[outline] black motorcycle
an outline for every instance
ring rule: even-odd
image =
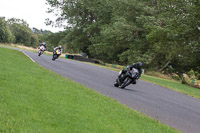
[[[57,59],[61,54],[61,50],[57,49],[57,50],[53,52],[53,56],[52,59],[54,62],[56,58]]]
[[[125,72],[127,73],[121,74],[123,72],[121,71],[119,72],[120,78],[118,75],[118,77],[115,82],[114,85],[116,87],[124,88],[129,85],[131,84],[135,84],[138,77],[139,72],[138,71],[137,69],[133,68],[132,70]],[[122,82],[121,79],[125,76],[127,76]]]

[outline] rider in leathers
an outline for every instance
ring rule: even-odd
[[[118,77],[118,78],[120,82],[121,85],[125,79],[126,79],[128,75],[126,74],[128,70],[129,71],[132,70],[134,68],[138,70],[139,74],[137,78],[138,79],[141,77],[143,64],[140,62],[136,62],[138,63],[134,63],[128,66],[127,69],[122,70],[122,72]],[[124,76],[121,78],[120,78],[122,74],[125,74],[125,76]],[[136,80],[132,82],[134,83],[132,84],[136,84]]]
[[[42,43],[40,43],[38,47],[38,49],[42,46],[44,46],[45,49],[43,50],[46,51],[46,43],[44,42]]]
[[[61,45],[59,46],[54,48],[54,51],[55,53],[58,48],[62,54],[62,46]]]

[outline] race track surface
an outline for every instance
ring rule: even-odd
[[[37,63],[44,67],[65,77],[74,81],[82,84],[106,96],[116,99],[119,103],[124,104],[133,109],[143,113],[171,127],[179,130],[186,133],[200,133],[200,100],[173,91],[169,89],[140,80],[138,82],[136,85],[131,85],[123,89],[117,88],[113,86],[113,84],[118,74],[117,72],[94,66],[89,64],[71,60],[58,58],[55,62],[51,60],[52,56],[43,55],[38,58],[37,53],[27,52],[29,51],[23,51],[28,55]]]

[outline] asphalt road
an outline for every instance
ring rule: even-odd
[[[113,84],[118,74],[117,72],[110,70],[83,63],[76,61],[65,59],[60,58],[55,61],[51,61],[51,56],[43,55],[38,57],[36,53],[29,52],[25,51],[25,53],[31,57],[35,62],[46,68],[72,80],[80,83],[102,94],[117,100],[119,103],[124,104],[133,109],[143,113],[171,127],[179,130],[186,133],[200,133],[200,100],[193,98],[192,97],[175,92],[169,89],[140,80],[138,82],[136,85],[131,85],[123,89],[117,88],[113,86]]]

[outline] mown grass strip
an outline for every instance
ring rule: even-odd
[[[97,133],[101,132],[106,133],[129,133],[133,132],[164,133],[178,132],[144,115],[134,111],[124,105],[119,104],[118,102],[105,96],[101,95],[94,91],[79,84],[65,78],[41,67],[37,64],[33,62],[21,52],[4,48],[0,48],[0,122],[0,132],[31,133],[41,132],[42,133],[83,133]]]
[[[151,76],[146,75],[142,75],[142,78],[140,79],[147,81],[161,86],[166,87],[173,90],[181,93],[184,94],[200,99],[200,89],[199,89],[192,87],[191,87],[187,85],[179,83],[181,82],[170,80],[164,79]]]

